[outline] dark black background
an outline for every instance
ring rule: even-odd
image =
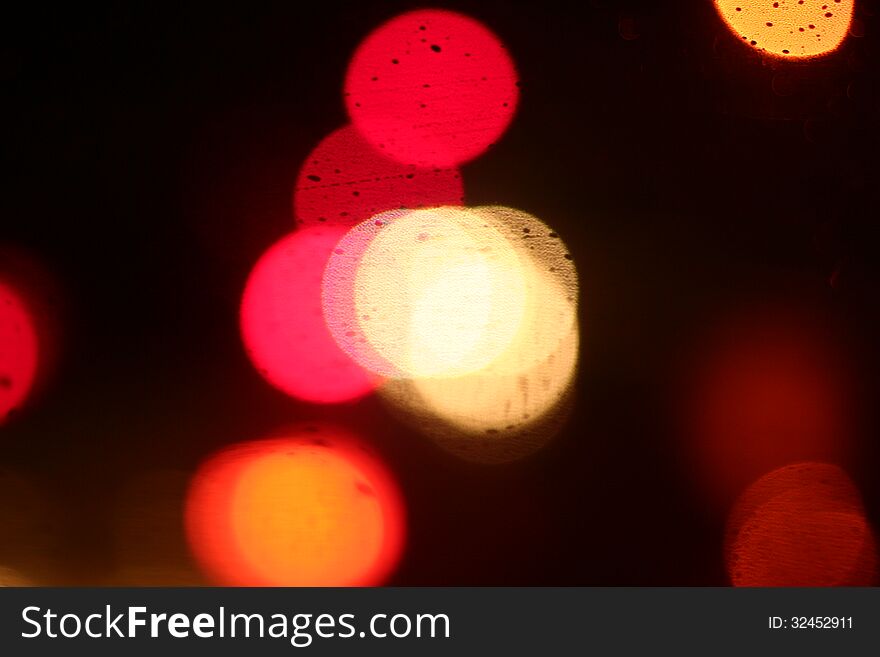
[[[334,418],[365,430],[402,482],[410,513],[410,541],[392,585],[527,584],[669,585],[726,583],[720,549],[723,519],[704,503],[678,453],[667,394],[692,338],[715,310],[749,297],[797,296],[820,317],[846,327],[843,338],[856,353],[865,419],[860,454],[850,467],[875,521],[880,520],[880,451],[874,447],[878,361],[878,176],[880,26],[870,1],[857,3],[857,31],[834,55],[808,64],[774,63],[736,41],[708,2],[596,1],[516,3],[501,1],[438,3],[481,19],[506,42],[520,72],[523,98],[516,120],[496,148],[463,168],[468,204],[498,203],[530,211],[551,224],[569,244],[582,279],[582,354],[575,411],[567,428],[547,449],[520,463],[490,468],[461,462],[393,421],[377,399],[326,409],[295,402],[266,385],[247,362],[238,336],[237,305],[247,272],[263,250],[293,227],[289,198],[300,164],[317,142],[346,121],[340,90],[348,59],[359,41],[382,21],[419,4],[403,2],[291,2],[50,6],[31,2],[0,19],[0,146],[3,160],[0,241],[35,252],[61,283],[65,309],[62,354],[56,376],[39,400],[0,432],[0,469],[28,474],[45,499],[43,521],[0,527],[0,562],[41,564],[48,584],[150,583],[119,574],[127,563],[191,572],[174,506],[190,472],[209,452],[300,419]],[[131,557],[118,521],[128,514],[146,556]],[[171,509],[139,518],[154,503]],[[0,504],[15,508],[28,501],[6,498]]]

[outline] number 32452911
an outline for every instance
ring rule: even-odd
[[[776,616],[770,616],[768,619],[768,627],[771,629],[852,629],[853,625],[853,621],[852,617],[823,616],[795,616],[787,618]]]

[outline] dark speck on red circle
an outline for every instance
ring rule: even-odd
[[[399,60],[397,59],[392,59],[391,62],[396,65],[399,64]]]
[[[435,44],[434,44],[432,45],[431,46],[431,50],[438,53],[442,50],[440,46]]]
[[[312,181],[314,182],[318,182],[321,180],[320,176],[314,175],[308,175],[307,178]]]

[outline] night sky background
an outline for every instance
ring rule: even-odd
[[[463,168],[467,203],[518,207],[548,222],[569,245],[580,275],[582,343],[574,410],[567,426],[547,448],[518,463],[488,467],[461,461],[394,420],[378,399],[321,407],[292,400],[264,383],[246,359],[238,331],[238,303],[248,272],[263,250],[294,227],[290,196],[302,161],[319,140],[348,121],[340,92],[349,56],[370,30],[416,2],[281,2],[47,7],[39,4],[4,9],[0,55],[2,191],[0,195],[0,242],[32,252],[58,280],[62,327],[58,368],[39,398],[0,431],[0,562],[52,584],[200,583],[180,529],[179,503],[189,475],[208,453],[300,420],[330,419],[363,429],[400,481],[409,510],[409,546],[391,585],[726,585],[721,547],[725,517],[701,496],[676,437],[675,385],[696,335],[720,310],[748,300],[799,299],[820,322],[832,325],[852,357],[860,411],[858,451],[846,467],[865,497],[868,516],[880,527],[880,456],[876,401],[880,383],[880,258],[878,152],[880,141],[880,26],[877,2],[858,2],[853,36],[833,56],[807,64],[775,63],[736,41],[708,2],[613,1],[513,3],[501,0],[433,4],[477,17],[505,41],[520,73],[523,94],[516,118],[496,147]],[[14,477],[28,479],[33,495],[20,495]]]

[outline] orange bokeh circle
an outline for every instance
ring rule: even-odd
[[[187,498],[185,516],[188,539],[194,555],[209,578],[217,584],[239,586],[370,586],[382,584],[396,566],[403,548],[405,530],[402,498],[394,481],[383,464],[363,448],[361,441],[352,433],[338,427],[302,425],[278,437],[235,445],[209,457],[193,478]]]

